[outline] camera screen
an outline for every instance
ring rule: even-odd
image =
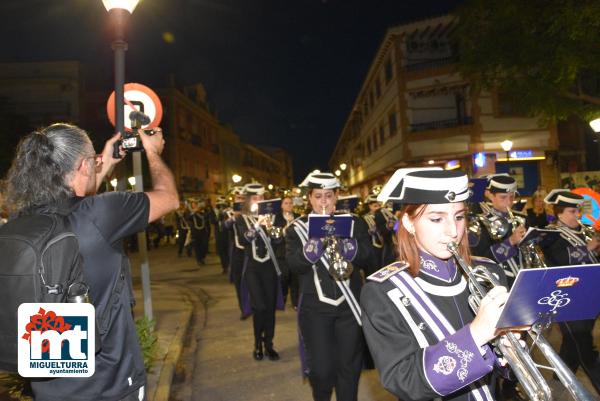
[[[122,147],[126,149],[131,148],[135,148],[137,144],[137,138],[135,137],[132,137],[128,138],[124,138],[122,141]]]

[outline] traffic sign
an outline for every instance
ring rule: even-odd
[[[133,111],[140,111],[147,115],[150,119],[150,123],[141,127],[150,129],[159,126],[163,115],[163,110],[162,105],[158,96],[153,90],[143,84],[135,83],[128,83],[124,85],[124,113],[125,119],[124,123],[126,131],[131,131],[131,122],[128,115]],[[115,92],[113,91],[109,97],[107,104],[107,111],[108,117],[113,126],[115,125]]]

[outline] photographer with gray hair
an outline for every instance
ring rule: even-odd
[[[84,261],[83,274],[96,310],[102,347],[96,358],[95,374],[88,378],[57,378],[49,380],[32,380],[32,386],[35,400],[47,401],[91,400],[100,401],[145,400],[144,389],[146,378],[142,355],[131,312],[131,283],[128,260],[123,251],[122,240],[128,236],[144,230],[149,223],[176,209],[179,204],[178,194],[172,173],[160,157],[165,143],[160,128],[151,136],[139,130],[139,135],[147,158],[153,189],[145,193],[111,192],[95,195],[103,180],[126,154],[121,148],[120,159],[113,158],[113,146],[120,138],[119,133],[107,141],[101,154],[96,154],[87,132],[73,125],[58,123],[32,133],[21,140],[6,179],[6,201],[12,211],[22,213],[46,205],[61,205],[69,209],[68,222],[79,243],[79,251]]]

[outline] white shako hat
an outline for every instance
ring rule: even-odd
[[[407,168],[397,170],[384,186],[379,195],[378,200],[384,202],[390,200],[397,203],[408,204],[440,204],[465,201],[470,196],[468,177],[465,173],[459,170],[444,170],[438,167],[430,168]]]
[[[308,174],[306,178],[302,182],[298,187],[303,187],[311,189],[336,189],[340,187],[340,183],[334,174],[326,172],[320,172],[318,173],[312,173]]]
[[[517,192],[517,184],[516,180],[512,177],[505,173],[498,174],[493,174],[486,176],[487,184],[486,189],[493,193],[506,193]]]
[[[263,195],[265,191],[265,189],[263,185],[259,183],[250,183],[245,185],[244,184],[243,191],[244,189],[244,194],[249,195]]]
[[[579,207],[584,202],[584,198],[580,195],[574,193],[567,189],[553,189],[544,199],[545,203],[554,205],[570,207]]]
[[[242,186],[234,186],[231,190],[231,194],[236,195],[244,195],[244,187]]]

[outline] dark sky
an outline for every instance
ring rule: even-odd
[[[314,168],[325,169],[340,132],[377,49],[388,27],[446,13],[454,9],[461,0],[142,0],[132,16],[129,26],[126,81],[144,83],[155,87],[166,86],[168,73],[174,73],[179,86],[202,81],[208,92],[209,102],[222,121],[231,125],[245,142],[284,147],[292,153],[297,180]],[[101,0],[0,0],[2,48],[0,61],[78,60],[95,66],[88,69],[92,85],[110,87],[112,83],[112,64],[111,37],[106,13]],[[170,43],[163,39],[164,32],[171,32],[175,40]]]

